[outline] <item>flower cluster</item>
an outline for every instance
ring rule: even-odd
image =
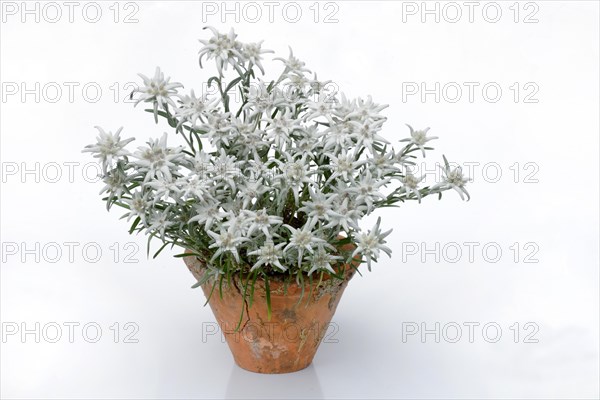
[[[309,275],[316,273],[338,274],[337,267],[359,257],[370,266],[382,253],[392,254],[385,240],[391,231],[380,232],[380,220],[365,234],[358,222],[378,208],[410,200],[421,201],[422,197],[452,189],[467,199],[466,180],[459,168],[453,170],[445,159],[444,180],[432,186],[420,187],[422,179],[410,173],[418,154],[424,156],[431,138],[427,129],[416,130],[409,126],[410,136],[398,150],[380,132],[386,120],[382,113],[386,106],[375,103],[370,97],[353,99],[326,90],[329,82],[320,80],[290,51],[288,58],[275,58],[284,68],[277,79],[265,81],[256,76],[256,67],[264,75],[262,55],[271,51],[260,48],[263,42],[247,44],[239,42],[234,32],[223,34],[210,27],[213,37],[201,41],[200,60],[214,60],[218,74],[207,80],[214,93],[197,96],[193,90],[180,94],[181,84],[172,82],[157,68],[153,78],[141,75],[144,85],[135,91],[136,104],[147,103],[152,106],[145,110],[165,119],[174,134],[166,134],[130,152],[125,147],[133,139],[120,139],[121,128],[114,134],[101,131],[97,143],[86,147],[103,165],[104,192],[108,208],[117,205],[128,210],[124,216],[132,224],[130,232],[143,232],[163,242],[157,254],[167,245],[178,245],[204,260],[214,277],[235,272],[272,276],[276,274]],[[344,253],[341,249],[345,243],[353,243],[355,250]],[[228,80],[224,77],[229,65],[234,77]]]

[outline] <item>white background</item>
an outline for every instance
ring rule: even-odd
[[[410,14],[411,6],[400,2],[337,2],[336,23],[323,23],[324,16],[335,9],[321,5],[317,24],[310,3],[301,3],[302,16],[297,24],[284,20],[281,3],[270,23],[266,6],[260,22],[235,21],[235,15],[203,15],[202,3],[172,1],[167,3],[137,2],[136,23],[121,22],[134,8],[119,4],[118,24],[110,2],[101,3],[102,16],[96,24],[83,19],[81,1],[69,23],[68,8],[59,2],[63,16],[57,23],[50,23],[56,12],[39,2],[40,21],[29,15],[5,13],[1,29],[1,76],[4,96],[1,103],[2,217],[1,317],[3,328],[63,325],[62,338],[55,344],[29,334],[3,335],[1,346],[1,397],[6,398],[209,398],[229,397],[288,398],[597,398],[599,367],[598,150],[599,124],[599,6],[593,1],[519,3],[516,23],[514,2],[497,2],[503,14],[495,24],[494,7],[479,2],[469,23],[468,8],[459,2],[463,18],[452,24],[456,9],[439,2],[440,21],[432,15]],[[377,102],[389,104],[385,136],[393,142],[408,135],[406,123],[421,129],[430,125],[436,149],[427,159],[432,169],[443,153],[458,163],[480,163],[471,173],[471,202],[461,202],[456,194],[379,212],[385,228],[395,228],[388,240],[395,254],[351,282],[333,320],[337,328],[321,346],[312,366],[295,374],[264,376],[239,370],[219,335],[203,335],[215,321],[201,291],[189,289],[195,281],[182,262],[165,251],[157,260],[146,260],[144,236],[130,236],[118,210],[107,213],[98,195],[102,183],[89,183],[83,176],[83,165],[92,159],[80,149],[95,140],[94,124],[138,138],[138,145],[164,131],[143,110],[123,101],[127,81],[139,82],[136,72],[152,75],[157,65],[175,80],[199,91],[210,73],[197,67],[198,38],[207,38],[206,24],[225,30],[233,26],[243,42],[265,39],[264,46],[285,57],[289,46],[322,79],[331,79],[350,96],[372,95]],[[436,103],[434,96],[403,96],[403,89],[412,84],[479,83],[471,103],[465,85],[461,99],[452,104],[453,91]],[[103,329],[98,343],[86,343],[80,327],[95,322]],[[103,253],[98,263],[87,262],[80,249],[87,243],[97,243]],[[501,86],[502,96],[496,103],[484,98],[480,88],[488,82]],[[103,89],[96,103],[85,99],[80,88],[91,81]],[[413,323],[434,331],[439,322],[439,344],[434,334],[402,336]],[[439,243],[441,255],[405,252],[414,243],[432,250]],[[124,343],[126,322],[137,324],[136,343]],[[537,85],[536,103],[524,103],[527,82]],[[21,99],[20,83],[31,89],[40,82],[39,103],[32,93]],[[502,335],[494,344],[495,330],[481,331],[486,322],[502,328]],[[62,99],[52,103],[54,96],[51,81],[63,87]],[[464,328],[458,343],[451,343],[454,323]],[[69,342],[67,322],[77,322],[73,344]],[[71,102],[64,82],[78,82]],[[537,326],[536,343],[525,343],[525,336]],[[471,344],[465,323],[477,322]],[[71,261],[65,242],[78,243]],[[471,261],[465,242],[478,243]],[[39,262],[23,248],[33,249],[40,245]],[[34,169],[39,162],[40,174],[20,174],[24,168]],[[266,61],[267,69],[280,72],[280,64]],[[114,322],[120,323],[118,343],[114,343]],[[520,86],[520,97],[515,103],[513,83]],[[533,11],[537,24],[522,21]],[[72,183],[65,162],[74,163]],[[51,184],[57,172],[54,162],[60,165],[61,178]],[[63,255],[54,263],[56,245],[60,246]],[[20,91],[12,96],[6,92],[16,84]],[[130,251],[137,263],[123,262]],[[122,87],[115,101],[114,83]],[[519,338],[515,344],[515,323],[519,324]],[[464,253],[455,263],[456,247]],[[493,263],[496,247],[503,252]],[[363,222],[369,228],[376,214]],[[114,242],[120,250],[115,264]]]

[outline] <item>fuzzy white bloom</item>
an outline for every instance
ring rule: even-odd
[[[124,193],[125,194],[127,190],[127,185],[130,184],[129,178],[123,169],[124,168],[116,168],[111,171],[105,173],[103,177],[103,181],[106,185],[102,189],[99,194],[107,193],[111,196],[115,197],[119,201]],[[110,203],[107,203],[107,208],[110,208]]]
[[[392,230],[389,230],[383,233],[381,232],[380,227],[381,217],[379,217],[374,227],[367,233],[361,233],[358,237],[357,246],[352,255],[352,256],[361,255],[366,258],[369,271],[371,268],[371,261],[373,260],[377,261],[381,250],[391,258],[391,249],[385,245],[386,241],[384,239],[390,234]]]
[[[404,177],[401,177],[400,180],[403,185],[403,189],[407,196],[413,193],[420,203],[422,197],[419,190],[418,185],[424,178],[424,176],[419,177],[421,178],[416,178],[410,171],[406,171]]]
[[[289,49],[290,53],[287,59],[282,58],[278,57],[273,59],[275,60],[282,61],[286,68],[286,72],[284,73],[291,74],[302,75],[305,73],[310,73],[311,71],[305,67],[305,63],[301,61],[296,57],[294,55],[291,46]]]
[[[152,210],[152,204],[148,200],[148,196],[143,194],[141,191],[134,191],[130,198],[123,198],[122,201],[128,208],[129,212],[124,215],[127,216],[127,222],[133,217],[139,217],[142,223],[145,224],[147,223],[147,215],[150,210]]]
[[[355,174],[364,163],[368,162],[365,160],[359,160],[355,155],[347,153],[346,149],[343,147],[339,153],[333,153],[329,152],[323,153],[328,157],[331,162],[327,165],[323,166],[323,168],[331,170],[332,172],[331,176],[328,178],[328,182],[341,178],[347,182],[353,180]]]
[[[242,52],[243,58],[251,63],[251,65],[257,65],[261,71],[264,76],[264,70],[263,66],[261,62],[261,58],[262,54],[269,53],[273,53],[274,51],[261,48],[263,41],[259,41],[261,42],[255,43],[244,44],[242,48]]]
[[[356,189],[357,193],[355,201],[359,204],[363,203],[366,204],[369,212],[373,209],[374,203],[379,199],[383,199],[386,197],[378,190],[383,186],[389,183],[389,179],[378,180],[373,178],[370,170],[367,170],[365,174],[361,177],[359,181],[351,186]]]
[[[442,169],[444,176],[444,182],[440,184],[435,185],[434,188],[449,188],[455,190],[460,196],[464,200],[465,196],[467,200],[470,200],[470,196],[465,187],[465,186],[468,181],[468,179],[463,175],[461,167],[451,168],[445,157],[444,158],[445,165]]]
[[[273,226],[282,224],[283,220],[281,217],[273,215],[269,215],[264,207],[263,209],[256,211],[245,210],[246,220],[249,225],[247,233],[248,236],[252,236],[256,231],[260,231],[268,238],[272,237],[272,233],[271,233]]]
[[[183,158],[182,152],[183,148],[179,147],[172,148],[167,146],[167,133],[164,133],[160,139],[150,140],[147,147],[139,147],[137,152],[132,155],[138,160],[131,161],[132,165],[136,166],[141,173],[145,174],[144,182],[148,182],[151,179],[155,178],[160,180],[173,181],[173,176],[177,171],[179,167],[177,162]]]
[[[399,140],[402,142],[407,141],[417,146],[421,151],[424,158],[425,156],[425,147],[426,143],[430,141],[439,138],[437,137],[428,137],[427,134],[430,128],[429,127],[423,130],[414,130],[410,125],[406,125],[409,127],[410,131],[411,138]]]
[[[129,138],[121,141],[120,135],[122,127],[117,130],[114,134],[109,131],[107,134],[100,126],[95,126],[99,133],[96,144],[87,145],[82,152],[89,152],[94,154],[93,157],[100,159],[103,171],[106,175],[108,167],[112,166],[112,164],[120,158],[131,154],[124,148],[127,144],[134,140],[134,138]]]
[[[176,224],[174,221],[170,220],[170,214],[171,210],[169,206],[166,210],[162,211],[157,210],[153,210],[150,216],[149,221],[149,225],[146,233],[159,233],[161,238],[164,238],[166,229]]]
[[[378,134],[385,120],[382,119],[377,121],[369,122],[364,122],[362,123],[351,121],[355,128],[353,134],[356,139],[358,146],[363,146],[368,149],[371,154],[374,154],[374,144],[377,143],[390,144],[387,140]]]
[[[309,187],[310,199],[309,201],[304,201],[303,206],[298,209],[298,211],[303,212],[308,216],[309,220],[314,219],[328,221],[332,218],[336,218],[340,215],[333,210],[333,203],[337,195],[334,193],[329,193],[326,195]]]
[[[242,72],[237,62],[243,60],[241,43],[236,40],[237,35],[232,28],[228,34],[219,33],[214,27],[207,27],[203,29],[208,29],[212,31],[213,37],[207,41],[208,40],[199,40],[204,46],[199,53],[200,66],[202,67],[202,60],[206,55],[207,59],[215,59],[218,73],[221,77],[223,74],[223,70],[226,70],[228,65],[232,65],[238,72]]]
[[[218,204],[214,203],[201,203],[195,205],[194,210],[195,215],[190,218],[189,222],[196,222],[204,227],[204,230],[208,231],[212,228],[215,223],[219,223],[227,214],[221,210]]]
[[[333,255],[327,250],[322,246],[318,246],[317,250],[312,253],[308,258],[309,264],[311,267],[307,274],[310,275],[316,271],[321,271],[328,272],[334,274],[336,273],[332,265],[337,265],[342,258],[342,257]]]
[[[137,74],[143,79],[144,86],[135,89],[131,96],[135,93],[140,93],[134,104],[135,106],[141,102],[152,102],[153,104],[155,120],[157,123],[158,117],[158,110],[159,106],[166,110],[168,105],[169,105],[176,109],[176,104],[172,98],[172,97],[178,94],[176,89],[184,86],[180,83],[170,83],[170,78],[165,78],[159,67],[158,66],[152,79],[142,74]]]
[[[239,236],[239,232],[233,227],[231,227],[227,230],[223,230],[218,234],[209,230],[206,233],[214,239],[214,243],[209,246],[209,248],[217,248],[211,259],[213,261],[222,254],[229,252],[234,256],[236,262],[240,262],[239,254],[237,249],[239,245],[249,239]]]
[[[286,251],[292,250],[297,252],[298,262],[298,267],[300,267],[302,263],[302,259],[305,252],[313,253],[316,245],[326,246],[332,248],[323,238],[317,237],[313,231],[314,226],[316,221],[314,220],[304,225],[302,229],[297,229],[289,225],[282,225],[292,233],[288,245],[283,249]]]
[[[218,99],[209,100],[207,94],[205,94],[199,98],[195,95],[193,88],[189,95],[184,95],[180,97],[180,107],[175,110],[175,117],[179,119],[180,125],[188,121],[191,125],[195,125],[198,120],[204,123],[204,119],[216,109],[216,104],[218,103]]]
[[[260,249],[247,253],[252,256],[257,256],[257,260],[252,267],[251,272],[264,265],[269,265],[277,268],[283,272],[288,268],[281,264],[281,260],[284,256],[282,248],[287,244],[283,243],[280,243],[276,245],[270,240],[267,240],[263,246],[262,245]]]

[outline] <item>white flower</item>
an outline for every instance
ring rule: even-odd
[[[424,178],[424,176],[419,177],[421,178],[416,178],[410,171],[406,171],[403,177],[398,178],[403,185],[403,189],[408,198],[412,192],[417,197],[419,204],[421,201],[421,194],[419,190],[418,185]]]
[[[229,141],[232,137],[233,128],[231,122],[229,112],[224,114],[212,114],[208,115],[207,122],[199,127],[207,132],[206,134],[210,141],[212,146],[219,148],[224,147],[229,147],[230,143]]]
[[[335,193],[330,193],[326,195],[317,190],[316,191],[309,187],[309,191],[311,199],[312,200],[303,202],[303,207],[299,208],[298,211],[304,212],[308,217],[312,219],[329,221],[333,217],[338,217],[337,213],[333,211],[332,206],[334,201],[337,196]]]
[[[261,231],[265,236],[270,238],[272,235],[269,229],[274,225],[278,225],[283,223],[283,219],[278,216],[268,214],[266,209],[264,207],[263,209],[256,211],[245,210],[246,220],[249,225],[247,233],[248,236],[252,236],[253,233],[257,231]]]
[[[357,108],[356,99],[348,99],[343,92],[341,95],[341,99],[336,103],[336,107],[333,111],[333,114],[343,121],[348,121],[352,119],[348,117],[352,115],[351,114],[356,112]]]
[[[135,191],[130,198],[123,198],[122,201],[129,208],[129,212],[124,215],[127,216],[127,222],[133,217],[139,217],[142,222],[146,225],[146,216],[149,211],[152,207],[151,203],[147,200],[147,195],[143,195],[141,191]]]
[[[263,49],[261,48],[263,41],[257,42],[259,43],[254,43],[244,44],[242,48],[242,53],[244,58],[252,64],[257,65],[264,76],[264,69],[261,63],[261,55],[265,53],[272,53],[275,51]]]
[[[189,219],[188,223],[197,222],[201,225],[204,225],[204,229],[207,231],[211,229],[215,222],[220,222],[223,217],[227,215],[226,213],[222,211],[219,205],[215,203],[210,203],[202,203],[194,205],[194,210],[196,215]]]
[[[205,40],[199,40],[204,46],[199,52],[200,67],[202,68],[202,59],[205,55],[208,60],[215,58],[217,69],[220,76],[223,76],[223,70],[226,70],[229,64],[233,66],[240,74],[244,73],[238,65],[238,60],[243,60],[241,43],[236,40],[237,35],[232,28],[228,34],[222,34],[212,27],[206,27],[203,29],[208,29],[212,31],[214,36],[207,41]]]
[[[274,119],[265,119],[268,124],[265,128],[266,134],[267,132],[266,138],[273,141],[274,145],[282,150],[287,149],[290,143],[290,134],[299,127],[298,123],[294,120],[286,113]]]
[[[311,72],[305,67],[305,63],[301,61],[293,55],[293,51],[290,46],[290,54],[287,60],[279,57],[273,59],[278,60],[283,62],[286,68],[286,73],[291,73],[299,75],[303,75],[304,72]]]
[[[248,219],[245,213],[242,213],[238,206],[239,205],[236,201],[234,201],[222,204],[221,205],[227,212],[221,223],[221,229],[226,228],[231,232],[237,235],[242,236],[248,236],[245,234],[248,223]]]
[[[335,153],[339,152],[341,150],[346,151],[346,149],[354,147],[354,143],[355,141],[353,133],[356,128],[348,121],[341,123],[336,123],[332,124],[320,134],[323,139],[323,149],[330,152]]]
[[[277,159],[273,159],[279,166],[282,172],[274,177],[275,181],[280,181],[283,185],[283,190],[292,190],[296,206],[299,206],[299,197],[298,190],[305,184],[310,186],[316,183],[309,177],[316,172],[309,170],[309,165],[306,154],[303,154],[301,158],[296,159],[288,153],[283,153],[283,156],[287,159],[287,163]]]
[[[360,229],[358,225],[358,220],[363,216],[366,211],[366,206],[355,206],[348,197],[341,200],[337,196],[333,205],[333,210],[335,211],[335,215],[330,216],[330,222],[324,227],[326,228],[335,227],[344,229],[346,231],[353,229],[358,231]]]
[[[271,240],[267,240],[263,246],[259,249],[254,251],[248,252],[248,255],[254,256],[258,256],[256,263],[252,266],[251,271],[255,270],[263,265],[269,265],[277,268],[282,271],[286,271],[287,267],[283,266],[280,262],[280,260],[283,256],[283,252],[282,247],[286,245],[285,243],[280,243],[276,245]]]
[[[294,134],[296,138],[296,144],[295,148],[298,154],[310,156],[312,158],[317,154],[322,153],[321,150],[322,145],[318,140],[317,129],[318,129],[316,125],[312,125],[307,128],[303,129],[298,128],[294,130]]]
[[[331,113],[335,103],[333,98],[326,94],[319,95],[318,101],[309,101],[305,104],[308,109],[306,114],[303,117],[303,121],[308,121],[320,117],[326,117],[331,122]]]
[[[158,178],[159,179],[152,180],[148,182],[143,185],[144,188],[151,188],[153,191],[153,203],[155,204],[161,201],[166,201],[170,198],[177,200],[180,198],[181,191],[179,187],[176,182],[168,181]]]
[[[413,144],[420,148],[422,153],[423,157],[425,157],[425,149],[424,147],[426,143],[430,141],[439,138],[437,137],[428,137],[427,134],[430,128],[429,127],[423,130],[419,130],[415,131],[411,126],[407,124],[410,130],[411,138],[399,140],[402,142],[408,141]]]
[[[337,99],[334,97],[337,93],[337,89],[336,85],[330,85],[333,80],[321,81],[317,79],[317,75],[318,74],[314,73],[314,78],[306,81],[309,88],[308,92],[306,93],[306,97],[310,97],[314,94],[320,94],[327,95],[331,98],[336,100],[335,102],[337,105]],[[327,89],[331,89],[331,91],[326,91]]]
[[[243,242],[249,239],[239,236],[239,231],[236,231],[232,225],[227,231],[223,230],[218,234],[210,230],[206,233],[215,241],[208,247],[217,249],[210,260],[213,261],[223,253],[230,252],[238,263],[240,262],[239,254],[237,250],[238,246]]]
[[[236,157],[227,155],[224,149],[221,147],[219,157],[214,160],[213,167],[214,176],[218,183],[227,185],[235,191],[236,187],[235,178],[239,177],[241,171],[240,166],[243,161],[237,161]]]
[[[385,245],[386,241],[384,239],[393,231],[391,230],[381,233],[379,225],[380,225],[381,217],[379,217],[374,227],[367,234],[361,233],[358,238],[357,246],[352,255],[352,257],[359,255],[365,256],[368,264],[368,269],[371,270],[371,260],[377,261],[381,250],[391,258],[391,249]]]
[[[203,201],[212,201],[211,186],[209,182],[204,175],[196,175],[192,174],[188,176],[181,178],[177,183],[180,188],[181,196],[185,198],[189,198],[190,197],[202,200]]]
[[[230,152],[235,154],[238,159],[249,159],[249,154],[256,162],[262,162],[259,153],[269,149],[270,143],[265,138],[265,132],[256,128],[256,123],[247,123],[235,118],[231,125],[233,133],[235,131],[235,139],[230,148]]]
[[[105,173],[103,181],[106,185],[101,189],[100,194],[107,192],[111,197],[116,197],[117,199],[121,199],[121,197],[126,191],[127,186],[130,182],[129,177],[125,173],[121,165],[117,165],[117,167],[110,171]],[[111,203],[107,201],[107,208],[110,208]]]
[[[144,182],[148,182],[151,178],[156,178],[167,181],[173,181],[173,174],[177,171],[178,167],[177,163],[183,156],[182,151],[182,147],[173,148],[167,147],[167,132],[160,139],[148,141],[148,147],[139,147],[137,152],[133,156],[139,160],[130,162],[138,168],[141,173],[145,172],[145,177]]]
[[[160,237],[164,240],[165,234],[165,230],[174,225],[175,225],[175,222],[171,220],[170,207],[169,207],[163,211],[154,210],[150,215],[149,221],[149,225],[146,233],[156,232],[160,233]]]
[[[251,205],[255,204],[256,201],[265,193],[269,191],[269,188],[263,184],[263,177],[257,178],[259,179],[254,178],[254,174],[252,171],[251,177],[246,179],[243,184],[239,188],[239,194],[242,200],[242,208],[247,209]]]
[[[460,196],[463,201],[466,195],[467,200],[470,200],[470,196],[465,187],[465,186],[468,181],[468,179],[463,176],[462,169],[461,167],[451,168],[444,155],[445,166],[442,170],[444,174],[444,183],[436,185],[431,189],[447,186],[447,187],[455,190]]]
[[[292,234],[288,243],[284,250],[295,249],[298,254],[298,267],[301,266],[303,256],[305,251],[313,254],[313,247],[319,244],[330,247],[334,249],[331,245],[327,244],[325,240],[314,235],[313,229],[316,222],[315,220],[306,223],[301,230],[286,224],[282,225],[287,228]]]
[[[134,140],[134,138],[129,138],[121,141],[120,135],[122,127],[117,130],[114,134],[111,132],[106,133],[101,127],[97,126],[95,127],[99,132],[96,144],[88,145],[81,152],[87,152],[94,153],[93,158],[99,158],[101,162],[104,174],[106,174],[108,169],[118,158],[126,156],[130,154],[125,148],[127,144]]]
[[[367,148],[372,155],[374,152],[374,144],[379,143],[383,143],[390,144],[387,140],[376,133],[381,130],[381,127],[385,121],[384,119],[371,122],[367,122],[359,123],[354,121],[350,121],[355,127],[353,134],[357,141],[357,146],[363,146]]]
[[[394,151],[393,150],[386,152],[374,152],[373,157],[369,159],[369,167],[374,174],[379,178],[386,176],[399,171]]]
[[[346,149],[342,148],[340,153],[337,154],[329,152],[323,154],[330,158],[330,162],[322,168],[331,170],[333,172],[327,181],[328,182],[332,181],[341,177],[345,182],[352,180],[354,175],[362,165],[366,163],[366,160],[357,160],[355,155],[348,154]]]
[[[249,112],[248,117],[249,120],[253,120],[255,116],[264,114],[267,115],[271,115],[275,108],[292,108],[288,98],[286,98],[277,87],[275,87],[268,91],[268,85],[258,78],[258,83],[252,85],[248,88],[243,89],[247,99],[247,103],[242,108],[243,111]]]
[[[203,122],[203,117],[209,114],[215,109],[215,105],[218,101],[218,99],[208,100],[206,93],[198,99],[196,96],[192,88],[190,95],[181,96],[181,106],[175,110],[175,115],[180,121],[180,125],[186,121],[195,126],[197,120]]]
[[[318,246],[317,250],[307,258],[311,266],[310,270],[308,271],[308,275],[310,275],[316,271],[322,271],[334,274],[337,272],[332,268],[332,264],[336,265],[341,259],[341,257],[333,255],[326,251],[323,246]]]
[[[375,200],[386,198],[383,194],[378,191],[380,187],[385,185],[390,181],[387,179],[374,180],[371,173],[368,169],[362,176],[359,181],[352,185],[357,191],[357,195],[355,199],[356,203],[366,203],[369,212],[372,210]]]
[[[386,118],[378,113],[389,106],[387,105],[380,105],[373,102],[371,96],[368,96],[366,101],[360,98],[358,98],[355,104],[354,110],[350,111],[345,117],[349,119],[357,119],[361,121],[385,119]]]
[[[285,72],[282,76],[283,80],[285,83],[285,89],[281,92],[289,102],[294,105],[299,104],[303,104],[309,96],[311,90],[309,86],[311,81],[301,72],[295,72]]]
[[[142,74],[138,74],[143,80],[145,86],[140,87],[134,90],[134,92],[140,93],[134,105],[136,105],[142,102],[154,102],[154,110],[155,122],[158,118],[158,107],[160,106],[166,110],[166,104],[170,105],[174,108],[176,108],[176,104],[170,97],[177,94],[177,88],[184,86],[179,83],[169,83],[170,78],[164,78],[164,73],[161,72],[159,67],[156,67],[154,78],[149,78]]]

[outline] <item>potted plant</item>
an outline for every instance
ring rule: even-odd
[[[410,173],[416,159],[430,149],[428,131],[409,128],[410,135],[398,150],[381,135],[384,105],[377,105],[371,98],[351,100],[331,89],[331,81],[321,81],[290,51],[288,58],[274,58],[283,64],[279,77],[264,81],[256,72],[265,73],[261,56],[272,51],[262,49],[262,43],[241,43],[232,29],[227,35],[210,28],[211,39],[201,40],[200,61],[215,60],[216,74],[208,79],[201,95],[178,93],[183,86],[165,77],[158,67],[153,77],[141,76],[144,85],[135,90],[136,104],[144,103],[158,124],[160,116],[171,131],[130,153],[126,146],[134,139],[122,139],[120,128],[113,134],[98,127],[97,143],[85,147],[102,163],[106,207],[119,206],[127,210],[123,217],[131,223],[129,233],[144,233],[162,243],[154,258],[167,246],[179,246],[185,251],[175,256],[183,258],[205,294],[232,351],[236,363],[247,370],[265,373],[279,373],[300,370],[310,364],[347,284],[363,261],[368,267],[383,254],[392,255],[384,240],[392,230],[382,231],[379,218],[373,228],[364,232],[358,222],[379,208],[416,200],[454,188],[462,198],[469,198],[461,168],[451,168],[444,156],[443,180],[431,186],[420,187],[422,179]],[[182,145],[169,145],[179,138]]]

